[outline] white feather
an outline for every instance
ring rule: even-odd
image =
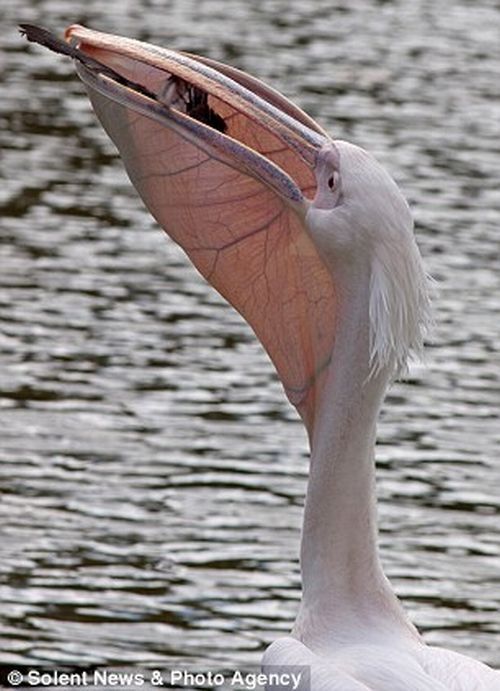
[[[335,142],[339,151],[343,198],[346,209],[343,213],[343,222],[349,225],[349,235],[354,251],[360,253],[364,251],[369,258],[370,268],[369,312],[370,328],[370,357],[371,373],[375,374],[387,366],[393,366],[396,376],[405,371],[410,357],[422,358],[424,336],[431,325],[430,286],[413,233],[413,219],[406,201],[390,176],[371,154],[347,142]]]

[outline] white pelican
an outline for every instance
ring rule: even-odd
[[[302,600],[292,634],[273,643],[264,654],[263,667],[301,665],[310,666],[312,691],[471,691],[500,690],[500,673],[461,654],[426,645],[406,615],[383,572],[377,547],[374,453],[377,417],[389,381],[404,368],[411,353],[420,354],[429,308],[426,277],[414,238],[411,213],[397,185],[370,154],[349,142],[333,140],[301,110],[255,78],[215,61],[72,25],[66,32],[67,44],[38,28],[24,25],[28,38],[72,56],[100,121],[116,145],[130,177],[148,209],[169,235],[182,247],[200,272],[247,320],[273,361],[286,393],[307,427],[312,452],[301,543]]]

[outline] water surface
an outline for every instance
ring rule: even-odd
[[[500,666],[500,318],[500,180],[500,6],[495,2],[385,0],[261,2],[203,0],[76,2],[5,0],[1,3],[0,198],[0,414],[2,437],[0,448],[0,648],[2,663],[192,664],[235,667],[257,663],[265,646],[291,628],[299,599],[298,545],[308,454],[303,428],[285,399],[268,360],[241,319],[200,280],[178,248],[166,240],[138,201],[68,62],[22,41],[14,28],[17,22],[36,21],[59,31],[72,21],[221,59],[262,77],[294,99],[334,134],[372,150],[392,172],[412,204],[425,265],[438,282],[435,334],[426,365],[413,368],[408,380],[392,387],[380,424],[377,456],[382,555],[387,573],[425,639]]]

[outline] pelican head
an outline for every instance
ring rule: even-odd
[[[413,222],[407,203],[393,179],[371,154],[348,142],[331,139],[317,123],[279,93],[249,75],[214,61],[91,30],[74,24],[66,32],[66,38],[77,58],[77,71],[86,86],[97,115],[118,148],[130,177],[149,210],[174,240],[180,244],[203,275],[249,322],[274,362],[288,396],[308,423],[323,371],[330,361],[346,271],[368,280],[371,372],[385,368],[396,374],[405,369],[410,354],[420,355],[429,313],[427,282],[413,234]],[[263,295],[268,299],[273,292],[277,295],[276,308],[261,309]],[[295,353],[289,343],[302,343]]]
[[[27,37],[73,57],[99,119],[118,148],[132,182],[153,216],[174,240],[181,245],[200,272],[246,319],[270,355],[288,395],[310,429],[324,371],[330,363],[342,296],[351,277],[369,293],[371,371],[403,369],[411,352],[420,352],[429,310],[425,276],[413,235],[413,225],[408,206],[394,181],[374,157],[355,145],[331,139],[319,125],[286,98],[250,75],[212,60],[73,25],[66,30],[66,43],[35,27],[24,25]]]
[[[421,355],[423,336],[428,324],[430,311],[426,276],[414,237],[412,216],[407,202],[395,182],[374,156],[363,149],[346,141],[336,140],[326,145],[318,152],[315,170],[317,184],[315,196],[308,210],[306,218],[308,231],[321,256],[338,279],[338,284],[351,283],[357,286],[364,286],[369,293],[370,339],[370,355],[373,372],[393,364],[398,373],[404,368],[411,353]]]

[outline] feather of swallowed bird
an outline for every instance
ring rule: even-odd
[[[46,28],[27,23],[19,24],[20,33],[29,41],[40,45],[56,53],[64,55],[79,61],[86,67],[92,71],[107,77],[152,99],[159,102],[168,107],[164,100],[158,98],[158,95],[150,91],[144,86],[125,77],[115,70],[87,55],[76,47],[63,40]],[[207,93],[172,74],[169,79],[180,95],[184,106],[182,110],[191,117],[221,132],[225,132],[227,127],[222,117],[209,106]]]

